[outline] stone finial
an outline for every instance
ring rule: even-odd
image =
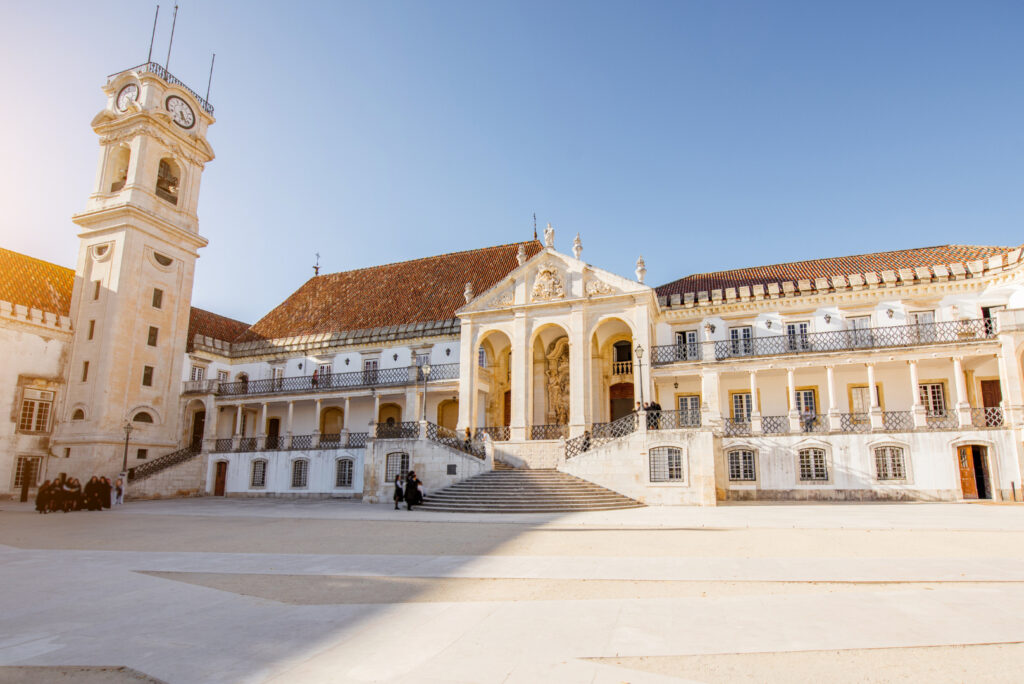
[[[544,236],[545,246],[549,248],[554,248],[554,229],[549,221],[544,231]]]
[[[520,244],[516,256],[519,267],[520,266],[524,265],[527,260],[527,255],[526,250],[524,244]]]
[[[465,301],[467,304],[473,299],[474,293],[473,286],[471,282],[466,282],[464,293]]]
[[[579,232],[577,234],[573,242],[573,251],[574,257],[578,260],[580,260],[583,248]]]
[[[636,274],[638,282],[642,284],[644,281],[645,276],[647,271],[644,260],[641,255],[636,262]]]

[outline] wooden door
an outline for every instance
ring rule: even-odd
[[[957,465],[959,470],[962,493],[964,499],[977,499],[978,495],[974,465],[973,447],[969,446],[965,446],[957,448]]]
[[[985,407],[999,407],[1002,399],[1001,392],[1001,388],[999,380],[981,380],[982,405]]]
[[[279,448],[280,422],[280,418],[268,418],[267,423],[267,427],[266,448],[271,449],[275,449]]]
[[[194,413],[193,421],[193,425],[191,441],[191,446],[193,450],[197,451],[201,450],[205,423],[205,419],[206,415],[205,411],[198,411]]]
[[[225,492],[227,466],[227,462],[223,461],[219,461],[216,465],[215,487],[214,496],[224,496]]]

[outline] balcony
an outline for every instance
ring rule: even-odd
[[[615,361],[612,365],[612,373],[616,376],[622,376],[631,375],[633,372],[633,364],[631,360],[625,361]]]
[[[213,379],[204,379],[202,380],[193,380],[183,381],[182,394],[211,394],[217,391],[217,381]]]
[[[314,378],[312,375],[219,383],[216,391],[217,395],[235,397],[287,393],[311,393],[363,388],[410,385],[423,382],[423,375],[418,366],[409,366],[396,368],[338,373],[322,374]],[[429,382],[458,379],[459,375],[459,363],[432,365]]]
[[[702,359],[702,347],[701,343],[679,343],[672,345],[653,346],[652,351],[652,361],[653,365],[662,365],[682,361],[697,361]]]

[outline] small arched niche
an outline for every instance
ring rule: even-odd
[[[169,158],[164,158],[159,161],[158,174],[156,185],[156,195],[176,206],[178,201],[178,195],[181,173],[180,168],[174,160]]]
[[[123,145],[117,148],[113,154],[110,177],[111,182],[110,187],[110,192],[118,192],[124,188],[127,182],[128,170],[131,155],[130,150],[127,146]]]

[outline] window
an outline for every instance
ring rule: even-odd
[[[147,345],[153,347],[157,347],[158,336],[159,332],[157,327],[153,326],[149,326],[147,344]]]
[[[677,397],[677,405],[680,412],[680,418],[679,425],[685,425],[696,426],[700,425],[700,399],[699,395],[685,395]]]
[[[250,485],[253,488],[261,488],[266,486],[266,475],[267,461],[263,459],[259,459],[252,462],[251,470]]]
[[[872,346],[871,316],[862,316],[848,319],[849,330],[852,331],[852,346],[860,348]]]
[[[167,201],[172,204],[176,205],[178,200],[179,179],[180,173],[175,163],[169,159],[161,159],[158,168],[158,176],[155,189],[157,196]]]
[[[998,331],[997,320],[997,313],[1006,309],[1005,305],[1000,305],[998,306],[982,307],[981,310],[982,315],[985,325],[985,331],[987,335],[993,335]]]
[[[889,446],[876,448],[874,451],[877,479],[880,480],[905,480],[905,472],[903,450],[901,447]]]
[[[457,464],[451,463],[447,465],[447,475],[453,476],[457,474]]]
[[[808,333],[809,323],[805,321],[786,323],[787,345],[788,351],[805,351],[810,349],[810,343]]]
[[[748,326],[731,328],[729,332],[731,343],[731,351],[732,355],[749,355],[753,354],[752,334],[752,328]]]
[[[752,406],[752,398],[749,392],[744,393],[740,392],[732,394],[732,418],[734,422],[741,423],[749,423],[751,420]]]
[[[318,367],[318,375],[321,376],[330,375],[332,372],[332,364],[320,364]]]
[[[828,472],[825,451],[822,449],[813,448],[809,449],[804,449],[799,451],[799,477],[801,481],[824,481],[828,480]]]
[[[90,320],[89,322],[87,339],[91,341],[94,337],[95,325],[95,320]]]
[[[201,366],[193,365],[191,368],[190,380],[195,381],[201,381],[205,379],[205,375],[206,371],[205,367]]]
[[[38,480],[39,462],[39,457],[18,457],[16,466],[14,482],[14,489],[20,489],[26,480],[30,486],[35,486]]]
[[[353,462],[348,459],[339,459],[336,463],[336,480],[335,487],[352,487],[353,471]]]
[[[152,307],[158,309],[162,308],[163,290],[158,288],[154,288],[152,296]]]
[[[153,382],[153,370],[154,370],[152,366],[144,366],[143,370],[142,385],[145,386],[152,386]]]
[[[85,383],[88,379],[89,365],[89,361],[84,361],[83,363],[81,381]]]
[[[363,364],[363,384],[376,384],[377,380],[378,363],[378,359],[364,359]]]
[[[409,466],[409,454],[402,452],[387,453],[386,460],[386,471],[385,475],[387,483],[392,483],[397,475],[404,475],[408,472]]]
[[[684,478],[681,449],[673,447],[657,447],[650,449],[649,453],[650,469],[650,481],[655,482],[664,482],[683,481]]]
[[[816,393],[815,389],[800,389],[795,390],[796,410],[801,416],[806,414],[817,415],[817,410]]]
[[[693,359],[697,359],[699,352],[698,347],[697,330],[690,330],[688,331],[679,331],[675,333],[676,343],[680,360]]]
[[[430,354],[428,353],[417,353],[415,356],[415,364],[417,367],[421,367],[429,362]]]
[[[484,347],[480,347],[478,350],[478,363],[479,367],[483,368],[487,368],[487,362],[486,351]]]
[[[916,312],[911,312],[908,317],[911,325],[918,326],[912,332],[912,336],[917,342],[926,343],[934,341],[936,336],[936,332],[934,324],[934,311],[920,311]]]
[[[74,411],[71,417],[71,419],[76,421],[85,419],[85,414],[83,409],[79,408]]]
[[[147,412],[139,412],[133,417],[133,422],[141,423],[145,423],[152,424],[154,421],[151,415]]]
[[[274,390],[279,390],[283,388],[284,368],[282,367],[275,367],[271,369],[271,377]]]
[[[299,459],[292,462],[292,480],[291,484],[292,488],[303,488],[307,487],[308,477],[308,461],[303,459]]]
[[[137,449],[137,459],[144,460],[148,458],[148,449],[144,448]]]
[[[942,383],[923,383],[919,385],[919,391],[921,402],[924,406],[928,415],[937,416],[944,415],[946,408],[944,394],[944,387]]]
[[[217,370],[217,378],[218,382],[229,382],[229,372],[224,370]]]
[[[67,446],[64,450],[64,458],[70,458],[71,454],[71,448]]]
[[[94,285],[93,300],[98,300],[100,295],[101,282],[97,280],[98,281],[94,281]]]
[[[32,432],[46,432],[49,428],[49,419],[54,398],[54,392],[25,388],[23,395],[23,402],[18,427],[19,431]]]
[[[728,453],[728,463],[729,479],[732,481],[751,481],[756,480],[754,458],[754,453],[750,450],[735,450]]]

